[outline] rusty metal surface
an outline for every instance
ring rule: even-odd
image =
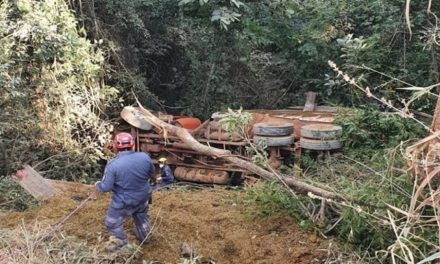
[[[177,167],[174,171],[174,176],[178,179],[187,181],[204,183],[221,184],[228,184],[230,180],[228,173],[225,171],[220,171],[204,169],[192,168],[181,167]]]
[[[147,131],[143,130],[133,130],[132,127],[123,124],[114,131],[130,130],[136,139],[136,150],[149,153],[154,162],[160,157],[167,157],[168,161],[172,168],[176,168],[174,173],[177,179],[188,181],[193,181],[205,183],[224,184],[228,184],[232,176],[238,173],[242,176],[249,173],[243,169],[229,163],[222,159],[207,156],[199,153],[184,143],[177,136],[169,135],[164,139],[164,135],[155,129]],[[300,155],[299,139],[301,135],[301,127],[305,125],[312,124],[321,125],[332,124],[334,120],[334,113],[324,112],[306,112],[286,109],[288,110],[251,110],[252,118],[252,122],[245,128],[248,138],[253,138],[253,124],[261,122],[274,125],[285,124],[292,124],[294,128],[292,134],[295,140],[292,145],[269,147],[267,151],[269,155],[269,163],[276,169],[280,167],[290,157]],[[218,112],[213,118],[205,121],[199,127],[192,131],[192,135],[201,143],[206,145],[231,151],[235,155],[239,155],[250,158],[246,150],[249,142],[244,139],[237,133],[227,133],[218,121],[223,114]],[[152,113],[156,115],[162,120],[169,123],[174,124],[178,118],[186,118],[183,116],[174,116],[158,112],[159,113]]]
[[[160,152],[164,150],[164,146],[156,144],[141,143],[140,145],[140,149],[141,151],[151,153]]]
[[[230,172],[243,172],[247,171],[243,169],[238,167],[232,166],[229,164],[225,165],[225,163],[224,162],[220,162],[217,164],[213,164],[209,163],[206,165],[201,165],[187,163],[176,161],[172,163],[177,166],[192,168],[206,169],[223,171]]]

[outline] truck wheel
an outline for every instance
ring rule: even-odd
[[[287,146],[292,145],[294,140],[292,136],[289,135],[289,136],[276,137],[260,136],[257,135],[253,137],[253,141],[256,143],[259,142],[265,142],[265,143],[268,147],[283,146]]]
[[[309,124],[311,125],[302,126],[301,131],[301,137],[313,139],[332,139],[336,138],[342,134],[342,127],[334,125],[328,124]]]
[[[332,139],[334,140],[328,140],[308,139],[300,137],[300,147],[304,149],[317,150],[329,150],[338,149],[342,147],[342,143],[338,140]]]
[[[219,129],[223,131],[225,131],[221,123],[217,121],[210,121],[208,125],[211,130],[219,130]]]
[[[284,124],[261,123],[256,123],[253,127],[253,131],[254,135],[263,136],[287,136],[292,134],[293,132],[293,125],[288,123]]]
[[[214,121],[217,121],[225,117],[226,115],[226,113],[216,112],[212,114],[211,117]]]
[[[231,133],[233,134],[226,132],[211,132],[209,135],[206,130],[205,133],[205,138],[212,140],[225,141],[230,141],[234,142],[241,141],[243,138],[237,132]]]

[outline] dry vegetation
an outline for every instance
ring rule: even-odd
[[[302,231],[293,218],[280,212],[270,217],[255,217],[253,210],[257,209],[243,203],[246,198],[246,192],[221,188],[188,189],[187,187],[177,187],[170,191],[155,193],[153,203],[150,209],[150,214],[154,227],[152,241],[142,247],[133,260],[134,263],[347,263],[347,256],[338,252],[334,243],[330,240],[324,240],[318,233]],[[129,259],[136,250],[135,238],[130,232],[132,225],[131,221],[127,221],[126,230],[133,245],[121,254],[110,254],[104,249],[108,237],[103,225],[103,220],[109,200],[109,195],[102,195],[96,200],[90,201],[87,205],[64,224],[60,231],[44,239],[54,225],[70,212],[86,197],[90,187],[78,184],[58,185],[64,189],[64,194],[42,204],[38,208],[25,212],[0,215],[0,234],[2,263],[125,263],[131,263]],[[181,252],[182,245],[188,245],[193,253],[192,257],[183,258]]]

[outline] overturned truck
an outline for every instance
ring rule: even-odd
[[[225,115],[221,113],[215,113],[207,120],[202,123],[200,119],[194,117],[170,115],[159,112],[153,113],[162,121],[187,129],[196,140],[205,145],[230,151],[235,155],[246,157],[250,156],[246,148],[256,141],[263,141],[269,156],[268,163],[277,171],[283,164],[288,165],[293,163],[296,157],[300,155],[302,149],[309,149],[319,151],[329,151],[341,149],[341,144],[338,138],[341,132],[341,127],[333,125],[334,114],[330,112],[317,112],[311,111],[307,112],[294,110],[251,110],[252,120],[245,135],[234,132],[230,133],[224,129],[219,121]],[[177,137],[163,132],[154,127],[145,120],[141,111],[137,107],[127,106],[121,111],[121,118],[115,128],[115,132],[130,132],[135,139],[135,150],[149,153],[155,164],[161,156],[167,158],[168,163],[173,170],[176,178],[180,180],[204,183],[221,184],[239,184],[247,178],[254,178],[247,171],[224,160],[196,152]]]

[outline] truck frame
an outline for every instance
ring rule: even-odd
[[[157,112],[153,113],[162,121],[185,128],[191,133],[196,140],[203,144],[213,147],[228,150],[235,155],[239,155],[251,159],[246,148],[250,146],[256,138],[258,131],[258,137],[266,139],[269,164],[275,169],[279,169],[282,164],[292,164],[295,157],[300,155],[301,151],[299,144],[301,127],[307,124],[332,124],[334,120],[334,114],[330,112],[309,112],[287,109],[285,110],[249,110],[252,116],[252,120],[249,126],[248,135],[244,138],[237,134],[228,132],[223,129],[219,121],[224,115],[223,113],[214,113],[211,118],[202,123],[198,118],[183,116],[176,116]],[[197,152],[181,141],[178,137],[171,135],[166,136],[146,122],[138,108],[129,106],[123,109],[120,120],[115,128],[115,132],[130,132],[135,140],[135,151],[147,152],[156,165],[159,158],[163,157],[167,158],[167,162],[173,170],[176,178],[185,181],[216,184],[239,184],[248,178],[255,178],[249,172],[220,158],[211,157]]]

